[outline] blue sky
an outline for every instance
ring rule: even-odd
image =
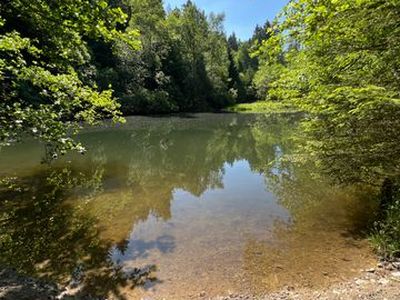
[[[225,13],[226,18],[225,23],[225,29],[228,34],[235,32],[238,37],[243,40],[250,38],[257,23],[258,24],[263,25],[266,20],[273,20],[275,16],[284,6],[289,0],[194,0],[198,7],[204,10],[208,13],[212,12],[219,13]],[[180,7],[187,0],[163,0],[166,7],[170,6],[171,8]]]

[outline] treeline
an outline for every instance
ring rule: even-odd
[[[264,38],[265,28],[257,27],[254,36],[249,41],[239,42],[234,34],[227,39],[223,26],[224,16],[216,14],[207,15],[189,0],[181,7],[165,12],[162,0],[126,0],[121,6],[128,16],[127,29],[139,30],[141,45],[140,51],[130,51],[125,47],[111,47],[106,43],[92,45],[94,56],[93,66],[98,71],[96,80],[104,90],[110,83],[121,105],[121,109],[124,114],[151,114],[158,113],[208,111],[217,110],[237,102],[252,101],[256,96],[251,84],[258,65],[258,58],[250,58],[251,47]]]
[[[137,51],[127,51],[126,47],[112,48],[105,44],[99,45],[94,49],[95,57],[94,63],[98,74],[97,81],[101,82],[103,89],[110,83],[115,91],[115,96],[120,99],[121,109],[125,114],[146,113],[162,113],[186,111],[204,111],[222,107],[235,101],[234,93],[229,88],[229,60],[226,41],[222,25],[223,15],[213,15],[207,16],[189,1],[180,9],[175,9],[168,13],[164,11],[162,1],[156,0],[128,0],[126,9],[129,17],[128,28],[140,30],[140,39],[142,47]]]
[[[314,161],[336,181],[343,184],[356,183],[365,183],[381,189],[381,206],[384,210],[384,221],[377,226],[374,239],[381,254],[390,257],[399,256],[400,250],[400,89],[399,81],[400,67],[400,2],[381,0],[341,0],[337,1],[323,0],[294,0],[289,3],[273,26],[272,35],[258,50],[260,65],[255,81],[259,91],[264,91],[264,98],[270,101],[292,103],[307,113],[308,119],[304,124],[306,135],[304,146]]]

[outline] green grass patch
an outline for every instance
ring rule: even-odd
[[[226,109],[230,112],[249,113],[291,113],[301,111],[297,107],[290,103],[281,102],[259,101],[258,102],[248,103],[244,103],[236,104]]]

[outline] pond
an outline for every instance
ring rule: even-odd
[[[124,125],[105,125],[83,131],[79,138],[89,151],[85,155],[71,154],[49,165],[41,163],[45,154],[42,146],[31,140],[0,151],[0,176],[8,178],[6,183],[10,188],[0,188],[0,258],[0,265],[11,266],[26,274],[55,281],[75,289],[78,295],[112,296],[117,299],[189,299],[205,293],[209,297],[234,293],[250,293],[258,295],[284,287],[320,286],[350,277],[373,262],[373,257],[363,235],[374,208],[374,202],[366,188],[332,186],[313,167],[293,163],[287,158],[294,154],[295,143],[293,138],[298,128],[299,115],[223,114],[196,114],[176,117],[129,117]]]

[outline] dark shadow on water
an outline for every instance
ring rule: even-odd
[[[44,281],[38,280],[33,280],[26,277],[18,274],[15,270],[3,268],[1,268],[0,273],[0,299],[5,300],[29,300],[33,299],[37,300],[46,299],[54,299],[59,293],[57,286]]]
[[[348,227],[346,231],[342,233],[342,236],[348,239],[357,240],[364,240],[368,238],[370,234],[375,222],[379,219],[379,215],[377,214],[379,202],[375,197],[369,197],[365,193],[363,200],[362,198],[358,206],[362,209],[356,209],[354,208],[348,211],[348,219],[352,221],[351,226]]]
[[[196,119],[199,117],[194,114],[196,113],[173,113],[175,114],[170,114],[152,115],[144,115],[145,117],[158,119],[163,118],[168,119],[172,117],[176,118],[187,119]]]
[[[160,283],[154,275],[157,266],[152,265],[141,268],[125,269],[111,260],[110,251],[113,247],[113,242],[101,239],[97,226],[97,220],[89,215],[83,210],[72,206],[64,201],[73,189],[90,186],[89,181],[95,179],[68,168],[58,169],[45,168],[30,176],[9,181],[6,185],[0,185],[0,266],[15,268],[18,273],[48,281],[57,282],[62,286],[77,287],[79,291],[76,299],[89,299],[93,297],[100,300],[111,294],[117,299],[125,299],[120,291],[121,287],[133,288],[150,282],[154,285]],[[10,291],[9,297],[16,299],[23,299],[14,296],[28,287],[25,283],[21,286]],[[165,250],[170,246],[167,238],[162,238],[154,245]]]

